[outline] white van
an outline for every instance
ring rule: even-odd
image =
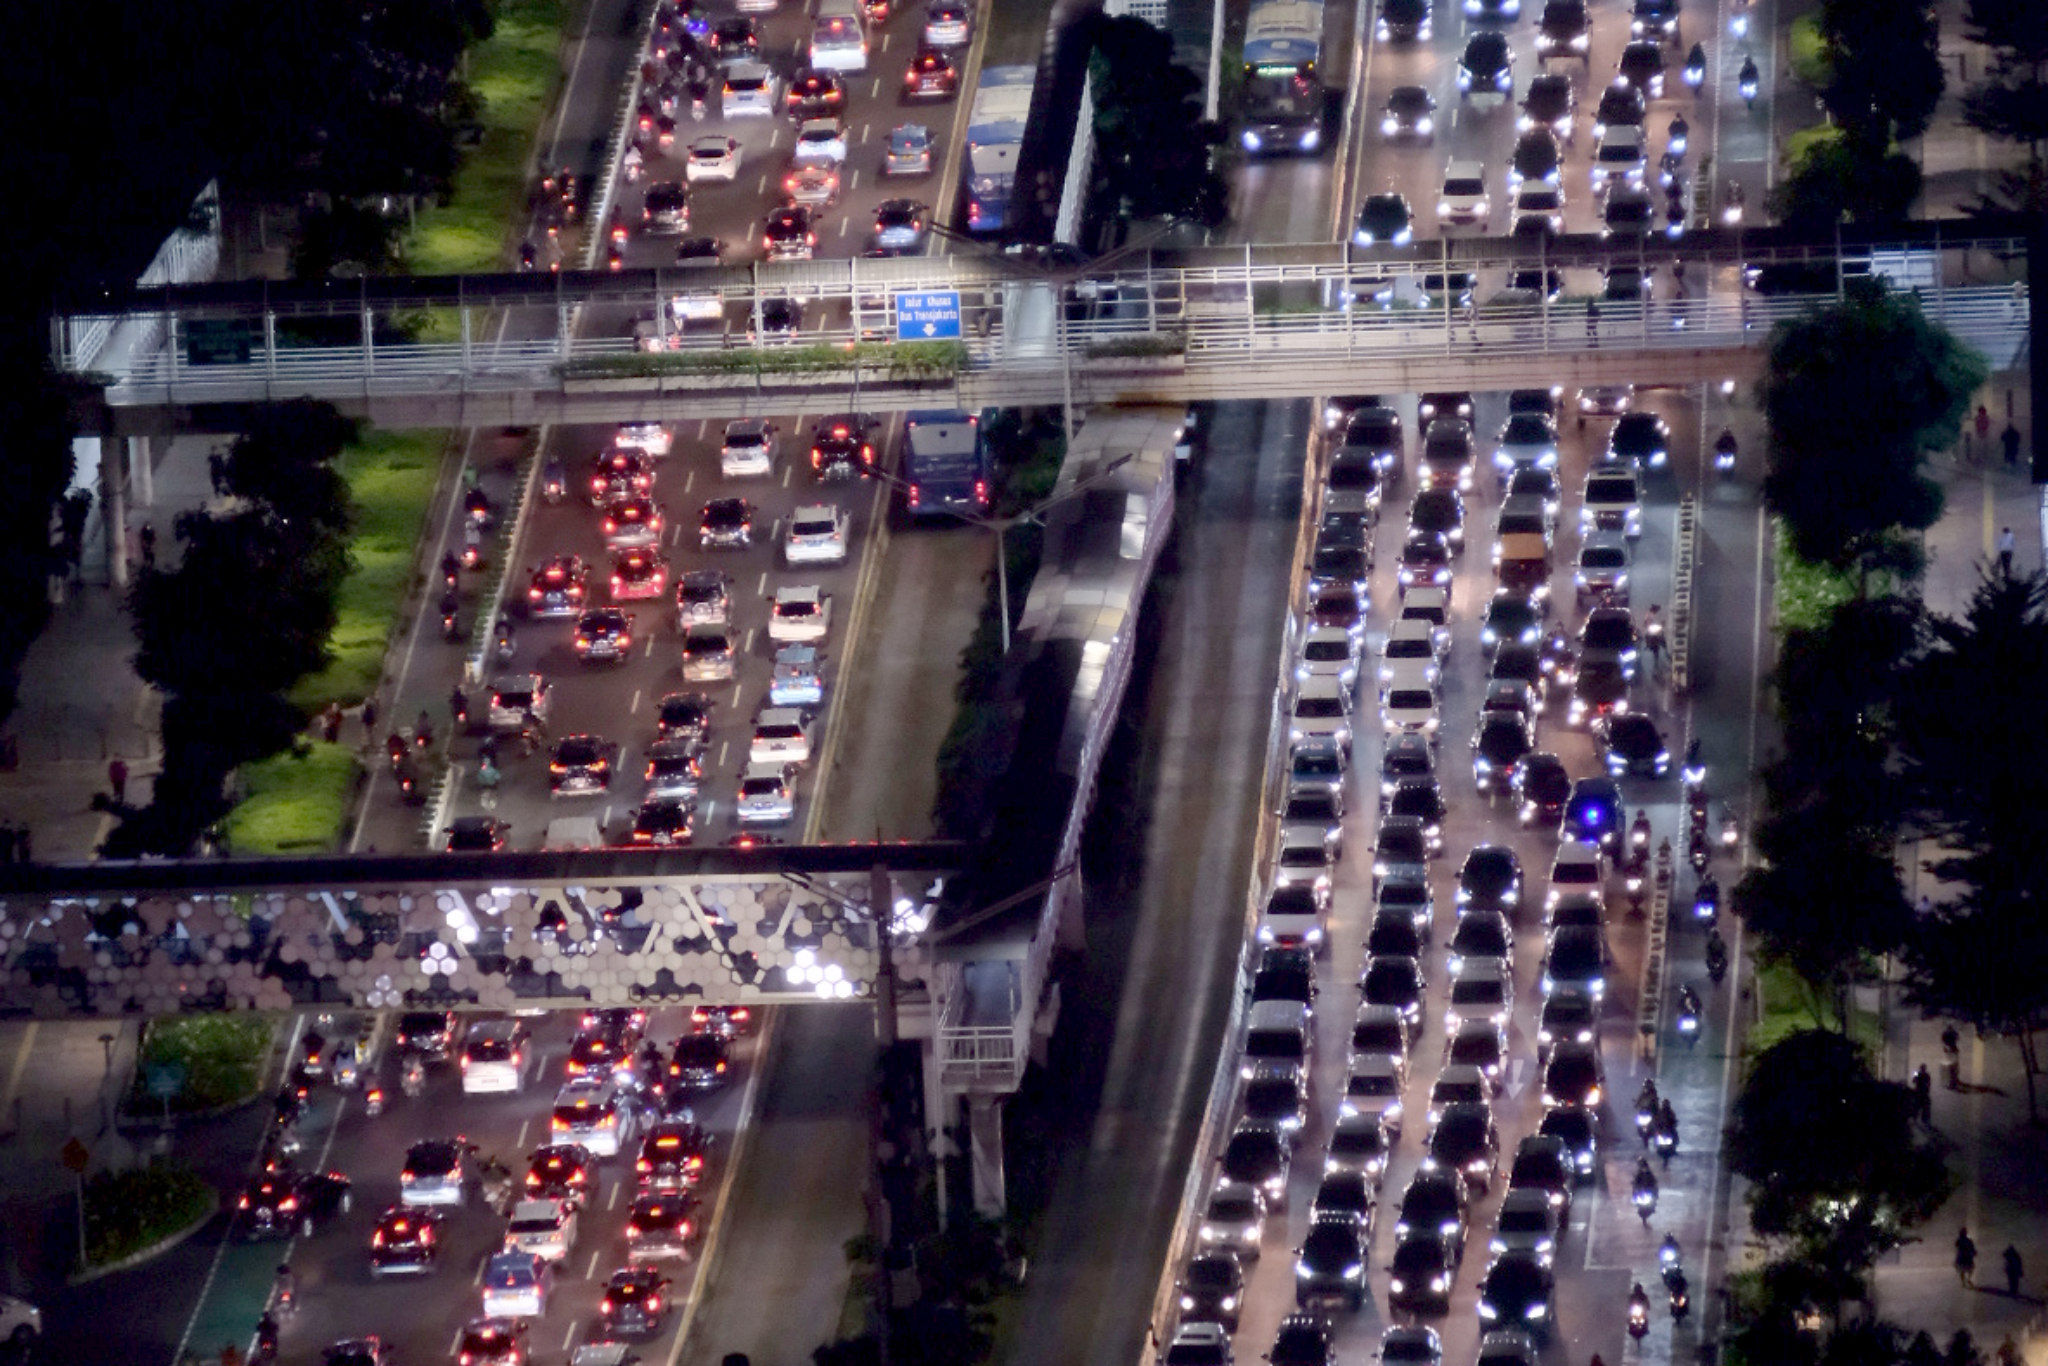
[[[809,48],[811,66],[823,70],[842,72],[860,72],[866,69],[868,61],[868,42],[861,0],[822,0],[813,24]]]

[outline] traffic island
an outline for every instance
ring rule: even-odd
[[[151,1021],[145,1028],[136,1070],[123,1110],[128,1119],[141,1122],[199,1118],[228,1111],[252,1101],[261,1093],[263,1077],[275,1040],[279,1019],[268,1015],[199,1014]]]
[[[193,1170],[176,1161],[164,1160],[122,1172],[102,1171],[84,1182],[80,1214],[80,1263],[67,1280],[76,1285],[140,1265],[168,1251],[206,1225],[219,1209],[219,1194]]]

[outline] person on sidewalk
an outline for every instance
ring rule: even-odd
[[[2000,572],[2003,577],[2011,578],[2016,550],[2016,537],[2010,525],[2001,528],[1997,538],[1996,545]]]
[[[1950,1091],[1960,1090],[1959,1070],[1960,1066],[1959,1035],[1953,1023],[1948,1023],[1940,1036],[1944,1062],[1945,1084]]]
[[[2023,1263],[2021,1255],[2014,1245],[2009,1244],[2002,1254],[2002,1263],[2009,1296],[2018,1299],[2023,1278]]]
[[[331,744],[338,742],[343,720],[343,715],[339,702],[331,701],[322,714],[322,734],[325,742]]]
[[[139,536],[142,564],[145,569],[154,569],[156,562],[156,552],[157,536],[153,524],[145,522],[140,531]]]
[[[1982,459],[1989,459],[1989,440],[1991,428],[1991,418],[1987,407],[1980,403],[1976,410],[1972,423],[1976,438],[1976,455]]]
[[[1642,630],[1645,647],[1651,658],[1653,666],[1662,667],[1665,648],[1665,626],[1659,604],[1651,604],[1647,610]]]
[[[2005,463],[2010,468],[2016,468],[2022,443],[2022,436],[2017,426],[2009,422],[2001,434]]]
[[[1974,1288],[1974,1270],[1977,1252],[1976,1246],[1968,1234],[1966,1227],[1960,1227],[1955,1241],[1954,1264],[1961,1284],[1966,1288]]]
[[[1913,1075],[1911,1084],[1916,1100],[1916,1111],[1921,1123],[1931,1124],[1931,1076],[1924,1062],[1918,1067]]]
[[[378,711],[374,696],[364,700],[361,706],[361,719],[364,731],[366,744],[374,741]]]
[[[1586,318],[1586,326],[1587,338],[1590,345],[1597,348],[1599,341],[1599,331],[1600,311],[1597,305],[1597,301],[1588,299]]]
[[[110,760],[107,767],[108,782],[115,804],[125,803],[125,792],[130,770],[123,759],[117,757]]]

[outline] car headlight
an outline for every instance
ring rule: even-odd
[[[1311,151],[1317,149],[1320,144],[1320,129],[1312,128],[1302,133],[1298,144],[1302,151]]]
[[[1221,1306],[1226,1312],[1233,1311],[1237,1308],[1238,1300],[1237,1296],[1233,1295],[1224,1297],[1221,1302]]]
[[[1438,206],[1438,212],[1440,216],[1449,216],[1452,211],[1452,204],[1447,200],[1440,200]]]
[[[1475,773],[1489,773],[1493,767],[1492,762],[1483,755],[1475,755],[1473,761]]]
[[[1479,1303],[1478,1312],[1483,1319],[1491,1320],[1497,1318],[1497,1311],[1491,1303],[1483,1300]]]
[[[1416,129],[1419,134],[1428,135],[1433,131],[1433,119],[1428,116],[1419,117],[1416,123]]]
[[[1432,1291],[1440,1293],[1446,1290],[1448,1283],[1448,1278],[1442,1275],[1432,1276],[1430,1284]],[[1455,1232],[1456,1224],[1446,1225],[1445,1233]]]
[[[1537,1303],[1529,1306],[1525,1312],[1525,1317],[1532,1320],[1540,1320],[1546,1316],[1547,1308],[1543,1303]]]
[[[1258,133],[1247,128],[1242,134],[1241,139],[1243,147],[1249,151],[1259,151],[1262,145],[1262,139]]]
[[[1394,117],[1389,116],[1383,118],[1380,126],[1383,136],[1392,137],[1398,132],[1399,123]]]
[[[1506,1251],[1506,1244],[1504,1240],[1497,1236],[1490,1240],[1489,1246],[1489,1250],[1496,1255]]]
[[[1390,1291],[1395,1294],[1403,1293],[1405,1287],[1405,1283],[1400,1277],[1392,1277],[1389,1282]]]
[[[1469,91],[1472,83],[1472,77],[1470,72],[1461,67],[1458,71],[1457,76],[1458,88],[1462,91]]]
[[[1395,233],[1392,239],[1394,245],[1408,245],[1412,240],[1412,230],[1408,227],[1403,227]]]
[[[1180,1299],[1180,1305],[1183,1311],[1193,1310],[1196,1302],[1192,1295],[1183,1294]]]

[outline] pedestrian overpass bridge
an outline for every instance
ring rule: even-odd
[[[247,405],[310,397],[390,427],[669,420],[852,405],[873,413],[914,407],[1171,402],[1443,387],[1506,388],[1553,384],[1565,365],[1576,383],[1691,383],[1752,373],[1769,327],[1838,292],[1845,279],[1875,273],[1915,289],[1929,313],[2002,367],[2014,361],[2027,324],[2025,290],[2010,279],[2028,244],[2015,225],[1934,222],[1864,236],[1721,229],[1665,240],[1467,238],[1363,250],[1342,243],[1134,251],[1068,269],[1042,268],[997,254],[770,263],[733,267],[129,288],[80,304],[52,320],[53,362],[77,382],[107,435],[236,428]],[[1683,292],[1589,303],[1614,271],[1653,269],[1670,281],[1683,266]],[[774,333],[764,322],[794,306],[801,316],[796,334]],[[943,302],[919,315],[897,306],[910,294]]]
[[[109,862],[60,866],[0,867],[0,1011],[19,1017],[60,1020],[215,1011],[428,1008],[487,1010],[684,1003],[764,1004],[876,998],[885,958],[910,1000],[937,990],[926,927],[946,878],[966,866],[968,847],[950,842],[814,846]],[[894,933],[886,955],[870,908],[885,900]]]

